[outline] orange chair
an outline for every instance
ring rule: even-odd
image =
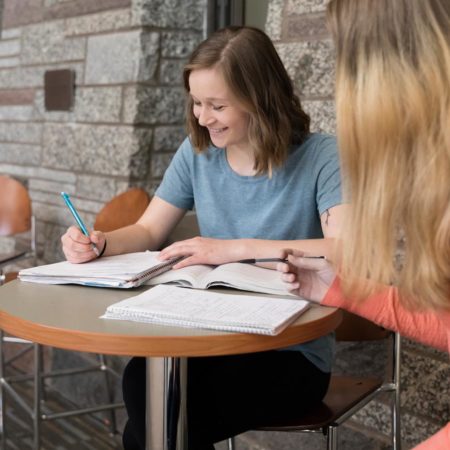
[[[32,213],[31,200],[25,186],[17,180],[8,176],[0,175],[0,237],[10,238],[15,248],[0,253],[0,285],[17,278],[17,271],[8,271],[4,272],[4,268],[22,260],[28,259],[34,266],[36,259],[36,243],[35,220]],[[26,343],[30,342],[10,336],[3,336],[3,342]],[[21,351],[20,356],[30,351],[32,347],[28,346]],[[7,365],[19,356],[16,355],[10,360],[4,361]]]
[[[17,272],[13,272],[3,273],[3,267],[10,265],[24,259],[28,259],[32,258],[34,264],[36,253],[35,220],[32,214],[31,201],[27,190],[23,184],[16,180],[8,176],[0,175],[0,237],[10,237],[14,239],[14,249],[6,252],[0,252],[0,285],[7,281],[13,279],[17,276]],[[23,236],[28,232],[28,237]]]
[[[96,217],[93,229],[105,232],[112,231],[125,226],[135,223],[144,212],[150,201],[150,196],[143,190],[139,188],[131,188],[125,192],[116,196],[103,207]]]

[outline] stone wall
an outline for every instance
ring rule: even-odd
[[[37,220],[39,260],[47,263],[61,258],[59,237],[73,221],[59,197],[59,191],[64,190],[70,194],[88,224],[92,224],[101,206],[113,196],[132,185],[144,186],[151,194],[159,182],[176,148],[183,138],[183,94],[181,86],[181,68],[187,55],[202,38],[205,0],[3,0],[4,7],[0,45],[0,172],[19,178],[29,187]],[[270,0],[267,28],[300,93],[305,109],[311,114],[313,129],[335,133],[333,46],[327,31],[324,13],[326,0]],[[405,340],[403,355],[403,430],[406,449],[433,432],[450,417],[448,392],[449,366],[447,355]],[[386,449],[387,403],[382,400],[368,407],[344,428],[340,449]],[[71,112],[45,112],[43,86],[45,70],[68,68],[76,72],[75,104]],[[310,450],[324,448],[323,437],[270,433],[247,433],[238,438],[239,449],[272,450],[303,448]],[[337,371],[383,372],[385,346],[376,344],[352,345],[339,345]],[[79,398],[97,400],[103,382],[78,381]],[[74,356],[57,352],[52,358],[54,367],[65,367],[78,362]],[[68,381],[62,388],[68,393],[73,391],[73,384]],[[120,371],[122,364],[120,359],[111,361]]]
[[[174,1],[146,0],[4,0],[3,31],[0,43],[0,173],[9,174],[22,180],[29,188],[37,221],[39,262],[50,262],[61,259],[59,237],[73,221],[58,194],[63,190],[69,193],[87,224],[92,225],[96,214],[106,201],[131,186],[144,186],[151,194],[159,182],[171,156],[183,138],[184,94],[181,85],[181,69],[186,57],[203,36],[204,0]],[[46,111],[44,105],[44,72],[55,69],[72,69],[75,73],[75,101],[71,111]]]
[[[270,0],[266,30],[275,43],[301,97],[303,106],[311,116],[313,129],[334,133],[336,126],[334,104],[334,64],[333,45],[326,27],[325,10],[328,0]],[[402,355],[402,434],[405,448],[409,448],[433,433],[450,419],[450,401],[449,390],[450,368],[448,354],[436,351],[404,339]],[[369,405],[350,422],[340,437],[340,449],[349,450],[389,449],[386,438],[389,431],[389,418],[388,398]],[[383,344],[339,344],[335,371],[366,374],[383,372],[386,350]],[[263,433],[246,433],[240,438],[242,446],[247,449],[270,450],[302,448],[312,450],[325,448],[322,436],[311,437],[300,434]]]
[[[151,194],[159,182],[172,155],[184,137],[184,95],[181,83],[181,69],[187,56],[203,37],[203,24],[206,0],[12,0],[0,0],[4,6],[0,44],[0,174],[7,174],[22,180],[29,189],[37,222],[39,264],[61,260],[60,237],[73,220],[59,195],[60,191],[68,191],[86,223],[91,226],[97,213],[106,201],[131,186],[143,186]],[[44,72],[55,69],[72,69],[75,73],[75,98],[72,111],[46,111],[44,105]],[[67,396],[83,405],[105,401],[102,376],[83,376],[57,379],[54,385]],[[56,369],[81,365],[88,355],[46,349],[46,363]],[[123,358],[108,358],[108,362],[120,372],[124,364]],[[0,248],[7,252],[14,245],[13,240],[1,239]],[[116,383],[116,398],[121,399],[120,383]]]

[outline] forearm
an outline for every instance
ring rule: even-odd
[[[135,224],[106,233],[105,233],[107,245],[104,255],[107,256],[126,253],[139,252],[147,250],[155,250],[159,248],[160,244],[157,240],[146,228],[139,224]]]
[[[398,291],[395,287],[386,287],[365,299],[359,301],[351,298],[345,297],[340,287],[340,280],[336,279],[321,303],[327,306],[340,307],[370,320],[388,329],[398,331],[403,335],[417,341],[444,351],[448,351],[448,343],[447,332],[443,323],[439,318],[437,314],[431,311],[410,311],[402,305],[399,298]]]
[[[302,251],[307,255],[325,256],[329,259],[333,259],[334,245],[336,239],[330,238],[324,238],[322,239],[288,240],[275,240],[253,239],[240,239],[232,242],[236,247],[237,259],[278,257],[284,249],[294,249]]]

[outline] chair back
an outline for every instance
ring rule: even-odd
[[[31,200],[27,190],[23,184],[16,180],[7,176],[0,175],[0,236],[9,236],[20,233],[25,232],[30,230],[32,226],[32,215]]]
[[[147,207],[150,201],[150,197],[147,192],[140,188],[131,188],[125,192],[116,196],[103,207],[97,215],[94,225],[94,229],[105,232],[113,231],[119,228],[133,224],[139,219]]]

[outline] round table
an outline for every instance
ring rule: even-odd
[[[311,307],[283,332],[276,336],[223,332],[200,329],[163,326],[142,323],[100,319],[108,305],[138,294],[149,287],[143,287],[127,290],[88,287],[69,285],[49,285],[14,281],[0,287],[0,328],[9,334],[41,344],[65,349],[96,353],[147,357],[147,440],[145,447],[149,450],[187,449],[186,415],[185,410],[187,357],[222,355],[254,352],[286,347],[318,338],[333,331],[341,321],[341,312],[337,309],[318,306]],[[166,420],[173,411],[178,411],[177,421]],[[239,291],[226,290],[231,295],[243,293]]]

